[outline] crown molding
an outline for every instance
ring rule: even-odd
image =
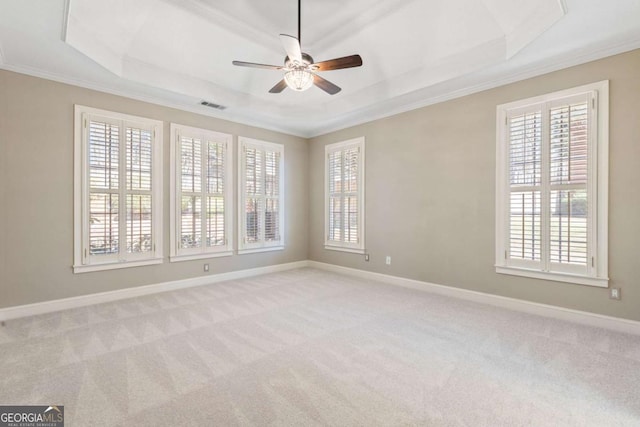
[[[312,138],[403,113],[502,86],[597,60],[634,50],[640,48],[640,34],[620,42],[594,49],[579,51],[569,57],[564,55],[519,69],[515,71],[488,81],[468,85],[458,90],[448,91],[442,94],[432,96],[424,93],[433,89],[427,88],[397,97],[386,102],[384,106],[374,106],[343,115],[338,120],[327,120],[324,124],[308,130],[308,138]],[[415,102],[409,99],[418,98]]]
[[[0,61],[0,68],[5,70],[74,86],[144,102],[193,113],[218,119],[262,129],[299,137],[304,138],[309,138],[309,134],[300,130],[274,124],[276,120],[270,121],[258,118],[250,117],[234,114],[228,110],[222,112],[206,107],[186,104],[178,102],[169,101],[162,97],[139,93],[134,92],[130,89],[119,89],[76,78],[64,76],[30,67],[15,65]]]
[[[508,74],[479,83],[472,83],[457,90],[444,90],[441,94],[430,95],[434,88],[430,87],[399,96],[386,102],[383,106],[375,105],[351,112],[342,114],[337,118],[330,118],[326,120],[318,120],[314,127],[290,126],[280,124],[281,120],[276,118],[268,119],[233,113],[232,108],[221,112],[194,105],[168,100],[162,97],[112,87],[72,77],[63,76],[38,69],[8,63],[0,45],[0,68],[6,70],[128,98],[241,124],[304,138],[312,138],[388,117],[516,82],[640,48],[640,33],[635,33],[622,38],[617,42],[575,52],[570,56],[561,56],[522,68]],[[443,81],[442,85],[451,85]]]

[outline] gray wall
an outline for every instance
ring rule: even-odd
[[[309,140],[0,70],[0,308],[204,275],[201,260],[101,272],[73,274],[73,103],[81,104],[165,121],[164,158],[165,164],[164,191],[169,195],[169,121],[285,144],[286,228],[287,247],[285,251],[210,259],[210,274],[308,259],[626,318],[640,320],[640,266],[637,243],[640,237],[640,122],[640,50],[613,57],[321,136]],[[611,285],[622,288],[622,301],[609,301],[606,289],[500,275],[494,273],[495,147],[495,108],[498,104],[605,79],[611,80],[609,254]],[[366,263],[362,256],[323,250],[324,145],[359,136],[366,136],[366,239],[371,261]],[[165,221],[165,257],[169,252],[169,222]],[[166,196],[164,218],[169,219],[169,200]],[[390,267],[383,264],[386,254],[393,258]]]
[[[308,259],[308,143],[305,139],[76,87],[0,70],[0,308],[205,275],[202,264],[210,263],[210,274]],[[239,135],[285,144],[285,229],[286,249],[281,251],[175,263],[168,262],[169,246],[169,122],[200,127],[233,134],[236,142]],[[164,121],[164,246],[165,262],[161,265],[79,274],[72,274],[73,249],[73,104],[80,104]]]
[[[640,214],[640,50],[631,52],[490,90],[313,138],[310,147],[310,259],[323,262],[489,293],[631,319],[640,320],[640,262],[639,258]],[[610,80],[609,273],[612,286],[622,287],[622,301],[609,301],[607,289],[495,274],[494,266],[495,224],[495,113],[499,104],[606,79]],[[323,208],[324,145],[360,136],[366,136],[366,244],[372,260],[365,262],[363,256],[325,250],[323,246],[324,221]],[[392,256],[391,266],[385,266],[385,255]]]

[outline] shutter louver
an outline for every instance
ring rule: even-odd
[[[509,247],[509,251],[511,258],[536,261],[540,261],[541,257],[541,197],[539,191],[523,192],[512,192],[510,200],[510,227],[509,232],[510,236]]]
[[[537,112],[532,114],[526,114],[511,118],[509,131],[510,145],[510,182],[512,186],[525,185],[529,186],[540,185],[541,181],[542,143],[542,129],[541,112]]]
[[[586,184],[588,175],[588,106],[587,102],[578,104],[561,106],[550,110],[550,162],[551,185],[564,184]]]
[[[201,197],[197,196],[183,196],[181,198],[181,207],[182,211],[181,220],[181,239],[180,243],[182,248],[196,248],[201,246],[201,222],[202,214]]]
[[[100,255],[117,254],[119,250],[119,198],[118,194],[93,193],[93,191],[90,196],[90,201],[89,210],[90,214],[89,227],[89,251],[90,255]]]

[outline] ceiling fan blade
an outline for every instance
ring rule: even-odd
[[[302,56],[300,44],[298,39],[292,36],[284,34],[280,34],[280,38],[287,55],[291,61],[296,61],[302,64]]]
[[[313,65],[314,68],[317,67],[316,71],[326,71],[342,69],[362,66],[363,63],[360,55],[353,55],[325,61],[320,62]]]
[[[281,93],[287,86],[287,85],[284,79],[279,82],[272,88],[269,91],[269,93]]]
[[[279,66],[263,64],[247,62],[239,61],[232,61],[232,64],[236,66],[250,67],[255,68],[259,68],[276,70],[280,70],[284,67],[280,66]]]
[[[332,83],[325,79],[315,74],[314,75],[314,84],[318,87],[326,92],[331,95],[333,95],[341,91],[341,88]]]

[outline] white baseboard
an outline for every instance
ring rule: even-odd
[[[219,282],[255,276],[300,268],[308,266],[308,260],[301,261],[222,273],[135,287],[117,290],[48,301],[32,304],[9,307],[0,309],[0,321],[4,321],[24,317],[43,314],[91,305],[109,302],[157,293],[205,285]]]
[[[640,322],[555,306],[495,295],[474,291],[394,276],[313,261],[309,261],[307,266],[315,268],[382,282],[395,285],[452,297],[491,305],[513,310],[567,321],[625,333],[640,335]]]
[[[123,289],[119,290],[86,295],[0,309],[0,321],[42,314],[141,296],[221,282],[306,267],[310,267],[382,282],[390,284],[495,306],[528,313],[621,332],[640,335],[640,322],[560,307],[479,292],[362,270],[307,260],[295,262],[235,271]]]

